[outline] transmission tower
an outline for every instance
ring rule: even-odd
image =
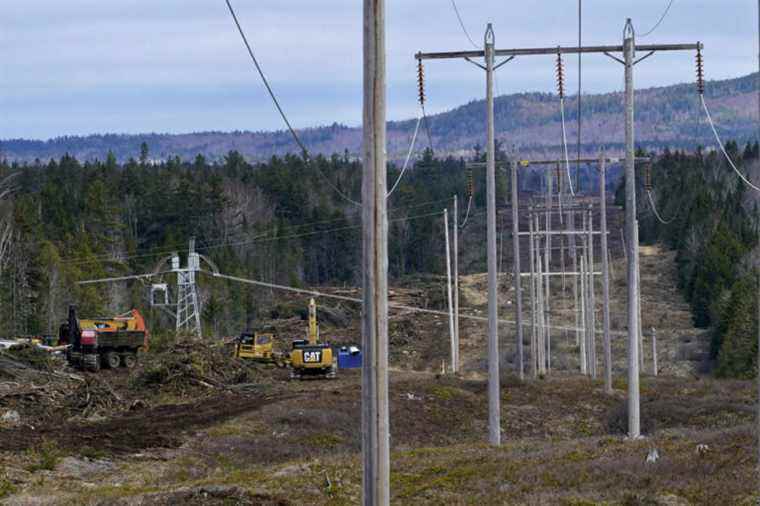
[[[195,250],[195,238],[191,238],[189,245],[187,264],[184,268],[180,268],[180,258],[178,254],[173,254],[171,259],[172,271],[177,273],[176,331],[177,333],[186,332],[190,335],[201,337],[200,307],[195,276],[200,269],[200,256]]]
[[[169,274],[176,274],[177,281],[175,302],[171,302],[168,283],[153,283],[150,288],[150,305],[163,310],[175,319],[175,327],[177,334],[181,333],[189,336],[202,337],[202,330],[200,316],[201,308],[197,285],[197,275],[201,270],[201,262],[207,264],[210,269],[211,274],[218,274],[218,268],[208,257],[195,252],[195,238],[190,239],[186,266],[182,266],[180,255],[176,252],[160,260],[152,273],[139,274],[93,280],[79,281],[81,285],[89,284],[108,283],[138,279],[143,280],[158,277]],[[167,308],[175,308],[174,312]],[[169,269],[165,268],[168,262]]]

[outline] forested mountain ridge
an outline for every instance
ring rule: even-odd
[[[138,155],[142,143],[146,143],[156,161],[176,156],[186,160],[201,154],[208,160],[219,161],[231,150],[239,151],[248,161],[261,161],[299,151],[287,131],[272,132],[222,132],[214,131],[180,134],[108,134],[84,136],[65,136],[45,141],[20,139],[0,140],[0,157],[21,161],[47,160],[69,154],[82,161],[105,160],[110,150],[120,163]],[[660,151],[664,147],[692,150],[698,145],[712,145],[713,141],[693,83],[637,90],[637,140],[639,147]],[[557,96],[549,93],[521,93],[496,97],[496,138],[526,156],[557,154],[561,143],[560,109]],[[706,99],[722,136],[743,142],[755,138],[757,73],[739,78],[707,82]],[[458,108],[428,117],[433,146],[438,154],[469,155],[484,141],[485,130],[482,100],[475,100]],[[623,96],[619,92],[583,96],[584,152],[595,153],[602,144],[609,150],[619,150],[623,141]],[[299,132],[308,148],[313,154],[347,153],[354,158],[360,154],[361,129],[335,123],[328,126],[304,129]],[[391,158],[398,160],[405,155],[416,120],[390,122],[388,126],[388,147]],[[566,104],[568,139],[575,139],[576,98],[569,97]],[[427,134],[421,134],[419,148],[428,146]],[[430,96],[430,103],[434,107],[436,97]]]

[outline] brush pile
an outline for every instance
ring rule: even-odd
[[[239,386],[251,383],[263,368],[258,364],[252,362],[234,358],[232,347],[228,345],[209,345],[201,343],[184,343],[174,345],[164,352],[154,355],[148,354],[143,357],[143,367],[131,380],[132,386],[137,390],[159,391],[183,397],[192,397],[207,391],[232,390]]]

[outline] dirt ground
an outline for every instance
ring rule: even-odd
[[[513,370],[514,328],[502,326],[502,448],[488,447],[484,323],[462,319],[462,374],[440,374],[448,358],[448,323],[446,317],[393,310],[390,324],[391,488],[393,504],[672,505],[756,504],[760,496],[756,474],[755,385],[751,382],[715,380],[699,374],[698,334],[673,283],[672,256],[653,248],[642,251],[643,326],[658,326],[660,374],[656,379],[645,366],[641,384],[643,440],[626,440],[625,339],[615,340],[615,394],[605,396],[601,382],[579,375],[574,334],[557,335],[553,352],[554,370],[544,378],[518,382]],[[288,381],[288,370],[234,359],[230,344],[181,342],[148,352],[136,369],[81,373],[31,351],[0,356],[0,417],[14,410],[19,419],[0,419],[0,504],[43,505],[241,504],[246,505],[357,504],[361,496],[361,377],[357,370],[342,370],[334,381]],[[322,336],[337,344],[359,343],[359,315],[355,307],[325,304]],[[390,299],[401,304],[437,309],[443,308],[441,277],[416,279],[394,289]],[[281,336],[300,336],[305,328],[300,299],[284,299],[269,322]],[[483,275],[469,275],[462,282],[462,313],[481,317],[485,310]],[[623,264],[616,259],[613,304],[616,312],[624,308]],[[574,323],[567,299],[558,296],[554,317],[557,324]],[[511,316],[510,276],[503,275],[502,314]]]

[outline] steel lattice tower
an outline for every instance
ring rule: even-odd
[[[186,332],[190,335],[200,337],[201,335],[200,308],[196,282],[196,275],[200,268],[200,256],[195,250],[195,239],[190,239],[187,266],[181,269],[179,255],[173,255],[171,262],[173,271],[177,273],[177,297],[176,320],[176,333]]]

